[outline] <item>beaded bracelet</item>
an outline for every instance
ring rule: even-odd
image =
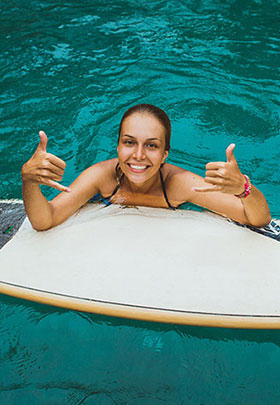
[[[252,188],[251,182],[248,176],[247,175],[243,175],[243,176],[245,179],[245,187],[244,191],[240,194],[238,195],[234,195],[239,198],[244,198],[248,197],[249,194],[250,196],[251,190],[251,186]]]

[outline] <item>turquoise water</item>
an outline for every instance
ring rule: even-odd
[[[280,1],[243,0],[137,1],[106,1],[90,0],[61,2],[57,0],[35,1],[17,0],[1,2],[0,28],[1,32],[0,159],[0,198],[21,198],[20,168],[36,148],[39,130],[43,128],[49,137],[49,151],[56,154],[68,163],[63,183],[67,185],[84,169],[95,162],[115,156],[118,123],[124,111],[133,104],[140,102],[153,103],[166,110],[172,120],[173,132],[169,161],[203,175],[205,165],[209,160],[224,160],[227,144],[236,142],[236,157],[242,170],[267,197],[273,217],[280,218],[280,187],[279,164],[280,152],[279,119],[279,29]],[[9,298],[1,297],[0,403],[97,404],[254,404],[280,404],[279,371],[279,331],[246,331],[168,326],[122,320],[59,310]],[[56,192],[47,188],[43,190],[49,198]]]

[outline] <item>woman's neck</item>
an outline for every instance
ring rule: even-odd
[[[160,187],[160,179],[159,172],[158,172],[151,178],[143,183],[134,183],[130,181],[129,180],[126,176],[124,177],[123,182],[124,186],[128,189],[126,190],[131,192],[134,194],[147,194],[151,192],[153,190],[155,190]]]

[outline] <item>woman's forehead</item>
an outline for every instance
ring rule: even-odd
[[[122,126],[121,133],[122,135],[127,134],[135,137],[140,136],[144,136],[150,138],[158,137],[159,139],[164,138],[164,129],[162,125],[159,120],[150,114],[142,114],[136,113],[124,119]]]

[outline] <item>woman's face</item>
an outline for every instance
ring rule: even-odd
[[[128,179],[132,182],[139,185],[144,183],[153,177],[159,170],[161,165],[165,160],[167,158],[168,152],[165,148],[165,142],[164,129],[161,123],[152,115],[145,113],[143,114],[135,113],[124,120],[122,125],[118,148],[117,147],[120,168]]]

